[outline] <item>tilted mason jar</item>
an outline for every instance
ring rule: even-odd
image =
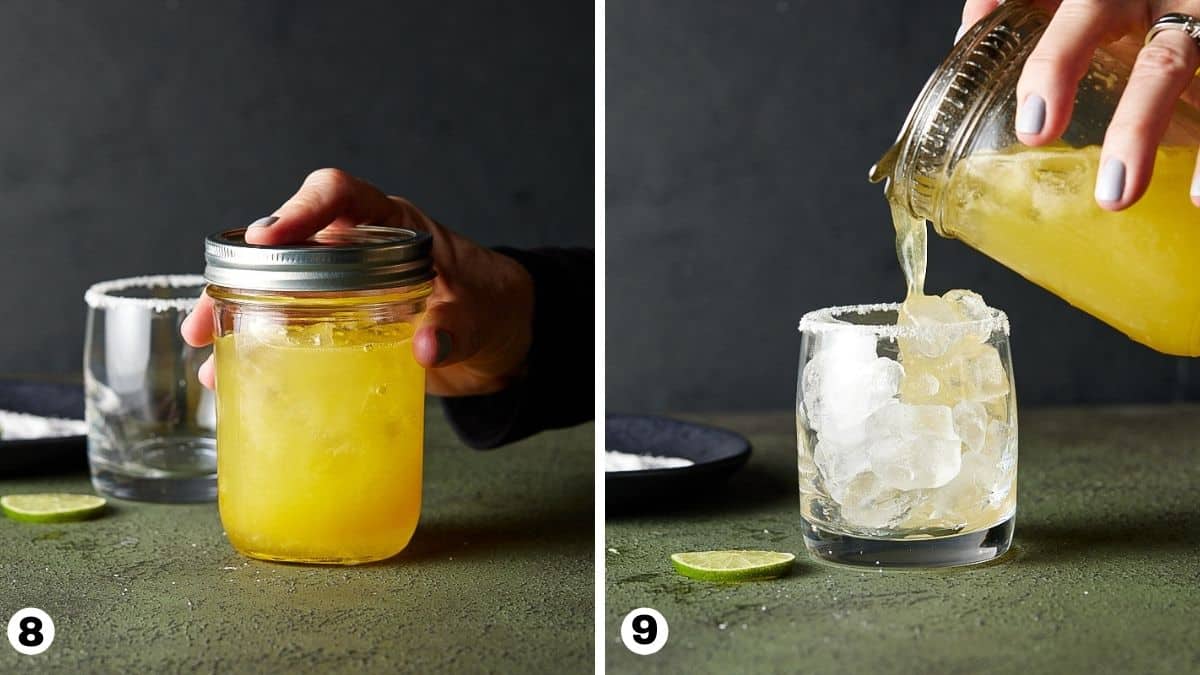
[[[1100,209],[1093,197],[1103,139],[1136,57],[1136,45],[1121,42],[1097,50],[1078,88],[1070,125],[1059,141],[1039,149],[1023,145],[1015,136],[1016,87],[1023,65],[1050,20],[1047,13],[1025,2],[1010,0],[967,32],[924,86],[896,142],[870,172],[873,182],[888,178],[886,193],[898,223],[905,217],[931,221],[938,234],[963,241],[1147,346],[1170,354],[1200,356],[1200,219],[1188,196],[1200,132],[1194,85],[1177,105],[1157,153],[1150,188],[1136,204],[1118,213]]]
[[[246,556],[279,561],[352,565],[388,558],[405,548],[415,530],[421,503],[425,373],[413,356],[412,337],[432,289],[431,237],[425,233],[379,225],[325,230],[300,245],[266,247],[246,244],[244,228],[218,233],[206,239],[206,292],[214,300],[217,415],[217,485],[221,519],[231,544]]]

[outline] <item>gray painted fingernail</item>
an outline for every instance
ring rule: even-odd
[[[956,43],[961,39],[963,35],[966,31],[968,27],[964,24],[960,24],[959,28],[957,29],[954,41]]]
[[[279,217],[273,216],[269,216],[258,219],[251,223],[248,227],[257,228],[264,228],[269,227],[279,220]]]
[[[436,331],[437,348],[436,363],[440,364],[449,357],[452,347],[452,341],[450,336],[446,331]]]
[[[1124,192],[1126,168],[1124,163],[1120,160],[1114,158],[1106,160],[1098,174],[1095,190],[1095,197],[1098,202],[1115,202],[1120,200]]]
[[[1041,132],[1045,122],[1046,108],[1045,100],[1037,94],[1031,94],[1026,99],[1017,114],[1016,127],[1017,132],[1027,134],[1037,134]]]

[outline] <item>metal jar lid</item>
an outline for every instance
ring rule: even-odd
[[[246,228],[231,229],[208,236],[205,247],[206,267],[204,277],[209,284],[246,290],[303,292],[372,289],[398,287],[428,281],[435,276],[431,254],[432,238],[428,233],[407,229],[374,225],[363,225],[352,228],[327,228],[302,243],[280,246],[264,246],[245,243]]]

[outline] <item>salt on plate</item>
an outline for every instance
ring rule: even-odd
[[[692,460],[678,457],[647,455],[611,450],[607,450],[605,454],[605,472],[619,472],[686,467],[695,464]]]
[[[75,436],[86,434],[86,423],[82,420],[68,419],[52,417],[43,417],[30,414],[0,410],[0,440],[6,441]]]

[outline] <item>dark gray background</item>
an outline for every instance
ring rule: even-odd
[[[606,22],[607,76],[607,405],[613,411],[699,411],[789,407],[793,404],[799,340],[796,325],[803,312],[823,306],[900,299],[904,283],[895,258],[892,224],[880,186],[867,184],[865,172],[894,139],[919,88],[951,47],[963,4],[955,0],[887,2],[672,0],[608,0]],[[935,237],[930,246],[929,290],[970,287],[1009,312],[1019,400],[1024,404],[1173,400],[1200,396],[1200,370],[1192,361],[1164,356],[1140,346],[960,243]]]
[[[0,2],[0,248],[0,372],[80,372],[85,311],[82,294],[91,282],[132,275],[202,271],[202,238],[210,232],[247,223],[274,210],[316,167],[339,166],[409,199],[435,218],[486,244],[592,244],[594,236],[593,173],[593,8],[591,2],[542,0],[507,3],[469,0],[432,2],[206,1],[134,2]]]

